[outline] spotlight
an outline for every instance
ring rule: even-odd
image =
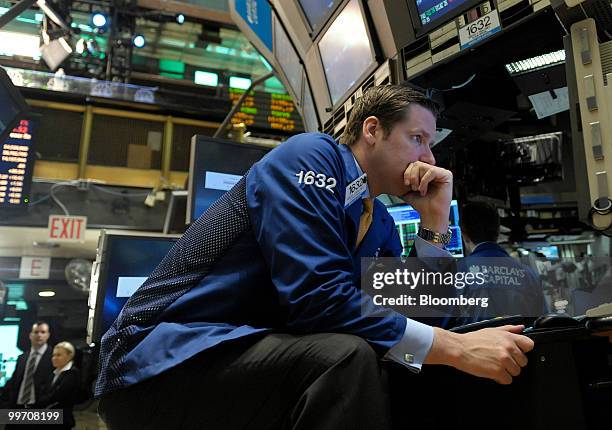
[[[180,25],[184,24],[185,20],[185,15],[181,13],[179,13],[175,15],[175,19],[178,24]]]
[[[83,38],[82,38],[77,41],[75,48],[76,53],[81,54],[85,51],[86,40]]]
[[[146,40],[144,36],[140,34],[138,34],[133,36],[132,41],[134,47],[138,48],[142,48],[145,46]]]
[[[97,28],[102,28],[106,27],[107,23],[107,19],[106,15],[101,12],[94,12],[92,16],[92,24]]]

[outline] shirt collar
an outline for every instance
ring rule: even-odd
[[[40,348],[36,349],[32,347],[30,353],[35,352],[40,355],[43,356],[46,351],[48,346],[47,343],[44,343]]]
[[[60,369],[55,369],[53,372],[56,376],[62,373],[63,372],[71,369],[73,365],[73,361],[69,361],[64,367]]]
[[[347,179],[347,185],[353,181],[363,175],[364,173],[349,146],[344,144],[339,144],[341,152],[342,153],[345,165],[348,171]],[[366,183],[366,188],[364,192],[361,197],[362,199],[370,197],[369,187]]]

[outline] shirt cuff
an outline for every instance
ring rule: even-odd
[[[452,257],[452,254],[445,249],[444,248],[440,248],[427,241],[421,237],[417,235],[415,238],[415,246],[418,257],[423,258],[428,258],[432,257],[436,258],[443,257]]]
[[[427,325],[407,318],[405,331],[401,340],[386,353],[385,359],[391,360],[405,366],[414,372],[419,372],[425,359],[429,352],[433,343],[434,333],[433,327]]]

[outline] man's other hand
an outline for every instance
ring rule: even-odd
[[[521,325],[515,326],[507,325],[502,327],[492,328],[487,328],[470,333],[458,334],[435,328],[434,342],[425,362],[429,364],[446,364],[473,375],[491,379],[501,384],[508,384],[512,383],[512,378],[519,375],[522,367],[527,366],[527,358],[525,354],[533,349],[535,343],[529,338],[520,334],[525,327]]]

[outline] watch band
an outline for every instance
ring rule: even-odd
[[[423,227],[419,227],[417,235],[423,239],[430,242],[438,244],[448,245],[450,242],[452,234],[452,229],[451,231],[450,227],[446,233],[441,233],[433,231]]]

